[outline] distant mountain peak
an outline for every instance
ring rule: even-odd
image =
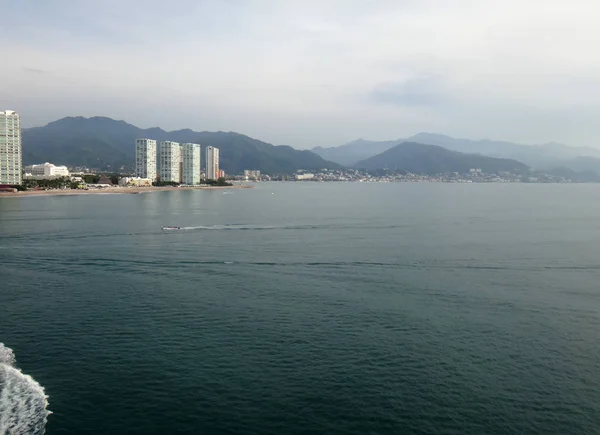
[[[453,138],[447,135],[438,133],[422,132],[420,132],[413,136],[410,136],[414,138],[419,137],[423,137],[442,138],[453,139]]]
[[[104,116],[93,116],[88,118],[82,117],[78,117],[84,119],[91,120],[110,121],[124,123],[126,122],[122,120],[116,120],[112,118]]]
[[[403,142],[379,154],[357,163],[355,167],[359,169],[376,170],[385,168],[419,174],[431,175],[454,172],[465,173],[474,168],[480,169],[486,173],[496,173],[500,171],[527,170],[527,166],[515,160],[490,157],[472,154],[466,154],[449,150],[440,146],[424,144],[410,141],[412,142]]]
[[[359,161],[384,151],[403,141],[402,139],[381,142],[371,141],[360,138],[353,141],[337,147],[326,148],[320,147],[314,147],[311,151],[319,155],[323,158],[346,166],[351,166]]]

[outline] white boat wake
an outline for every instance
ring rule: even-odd
[[[40,435],[45,433],[47,417],[50,413],[47,409],[48,403],[44,389],[31,376],[23,374],[16,366],[16,361],[13,350],[0,343],[0,434],[21,435]]]

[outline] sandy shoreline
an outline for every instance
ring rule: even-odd
[[[84,190],[75,189],[69,190],[35,190],[12,193],[13,192],[0,192],[0,198],[5,197],[43,196],[52,195],[52,196],[71,195],[115,194],[138,194],[156,192],[179,190],[210,190],[225,189],[248,188],[255,187],[251,185],[234,185],[232,186],[205,186],[183,187],[174,187],[170,186],[164,187],[114,187],[98,189]]]

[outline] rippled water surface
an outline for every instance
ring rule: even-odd
[[[328,433],[361,434],[592,434],[600,431],[600,185],[508,185],[263,183],[253,190],[164,192],[136,195],[0,198],[0,341],[13,350],[20,368],[45,387],[53,413],[48,419],[47,434],[299,434]],[[161,225],[182,226],[180,231],[161,231]]]

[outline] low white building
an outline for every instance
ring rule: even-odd
[[[47,162],[43,164],[25,166],[23,170],[26,178],[40,179],[47,178],[68,177],[70,174],[68,168],[65,166],[58,166]]]
[[[119,186],[136,187],[152,187],[152,179],[148,178],[134,177],[121,177],[118,182]]]
[[[310,173],[306,173],[302,174],[296,174],[295,177],[296,180],[310,180],[314,178],[314,174]]]
[[[261,178],[261,174],[260,170],[244,170],[244,176],[246,180],[253,179],[259,179]]]

